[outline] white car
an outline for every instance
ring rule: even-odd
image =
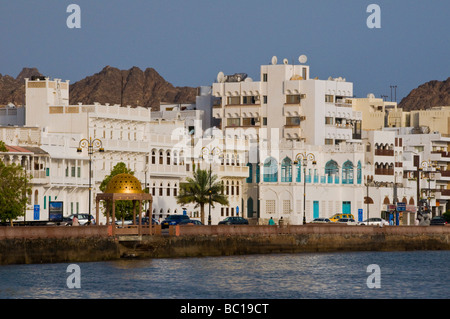
[[[338,220],[337,223],[343,223],[349,225],[357,225],[356,221],[354,219],[350,218],[342,218]]]
[[[87,225],[89,220],[89,215],[87,214],[73,214],[67,217],[71,220],[73,220],[74,216],[77,216],[78,220],[80,226]],[[94,225],[96,224],[95,218],[91,215],[91,224]]]
[[[331,222],[330,219],[326,218],[316,218],[311,222],[314,223],[329,223]]]
[[[389,222],[381,218],[376,217],[374,218],[370,218],[358,223],[358,225],[389,225]]]

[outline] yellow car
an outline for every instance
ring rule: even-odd
[[[349,218],[354,219],[354,216],[351,214],[345,214],[337,213],[339,214],[334,214],[333,216],[329,218],[331,222],[337,222],[339,219],[344,218]]]

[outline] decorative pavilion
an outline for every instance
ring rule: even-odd
[[[110,205],[106,204],[106,224],[109,225],[110,214],[110,210],[112,210],[111,220],[112,230],[112,235],[114,236],[116,231],[115,222],[115,201],[120,200],[131,200],[133,203],[133,223],[136,224],[136,203],[138,207],[138,235],[142,235],[142,201],[147,200],[149,201],[149,211],[152,211],[152,195],[143,191],[139,180],[134,175],[123,173],[115,176],[110,180],[104,193],[97,194],[96,199],[96,220],[99,220],[99,205],[102,200],[112,204]],[[149,218],[149,229],[151,229],[151,218]]]

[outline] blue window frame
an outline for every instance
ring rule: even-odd
[[[277,182],[278,180],[278,164],[276,160],[272,157],[269,158],[264,161],[263,181],[266,182]]]
[[[342,173],[342,184],[353,184],[354,175],[353,168],[353,164],[351,161],[347,161],[343,164]]]
[[[361,184],[362,182],[362,170],[361,161],[358,161],[357,168],[357,184]]]
[[[327,162],[325,166],[325,175],[327,178],[327,183],[329,183],[329,184],[333,183],[333,177],[335,177],[334,180],[335,183],[339,183],[339,169],[337,164],[338,163],[333,160],[331,160]]]
[[[249,175],[246,180],[247,183],[252,183],[253,181],[253,167],[252,163],[248,163],[247,165],[249,168]]]
[[[292,160],[291,162],[290,158],[287,157],[282,161],[281,170],[281,182],[292,182]]]

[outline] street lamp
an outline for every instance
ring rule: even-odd
[[[364,202],[365,203],[367,204],[367,225],[369,225],[369,204],[374,204],[374,203],[373,199],[369,197],[369,186],[373,186],[378,187],[382,184],[379,182],[374,181],[372,177],[366,175],[365,177],[366,195]]]
[[[431,189],[430,184],[431,178],[435,177],[434,173],[439,171],[439,168],[435,166],[437,165],[429,160],[427,161],[422,161],[419,170],[422,171],[422,174],[426,172],[428,177],[428,197],[427,195],[428,205],[429,209],[431,209]],[[423,175],[420,177],[423,178]]]
[[[91,221],[91,189],[92,191],[91,182],[91,177],[92,173],[91,169],[92,159],[92,154],[97,148],[99,152],[104,152],[104,149],[103,149],[101,140],[100,140],[96,138],[92,139],[90,136],[89,139],[81,139],[79,143],[79,147],[78,147],[76,152],[81,153],[83,148],[87,148],[89,157],[89,202],[88,221],[88,225],[90,225]]]
[[[310,160],[315,167],[316,163],[314,154],[310,153],[302,152],[304,153],[298,153],[295,158],[294,164],[298,164],[299,161],[301,161],[303,167],[304,173],[304,185],[303,204],[303,224],[306,224],[306,167],[307,165]]]
[[[208,225],[211,225],[211,197],[212,193],[211,189],[212,175],[212,165],[211,167],[213,157],[221,153],[221,150],[217,147],[215,147],[211,149],[207,147],[203,147],[202,150],[202,156],[203,160],[207,154],[209,158],[209,187],[208,191],[209,199],[209,206],[208,221]]]

